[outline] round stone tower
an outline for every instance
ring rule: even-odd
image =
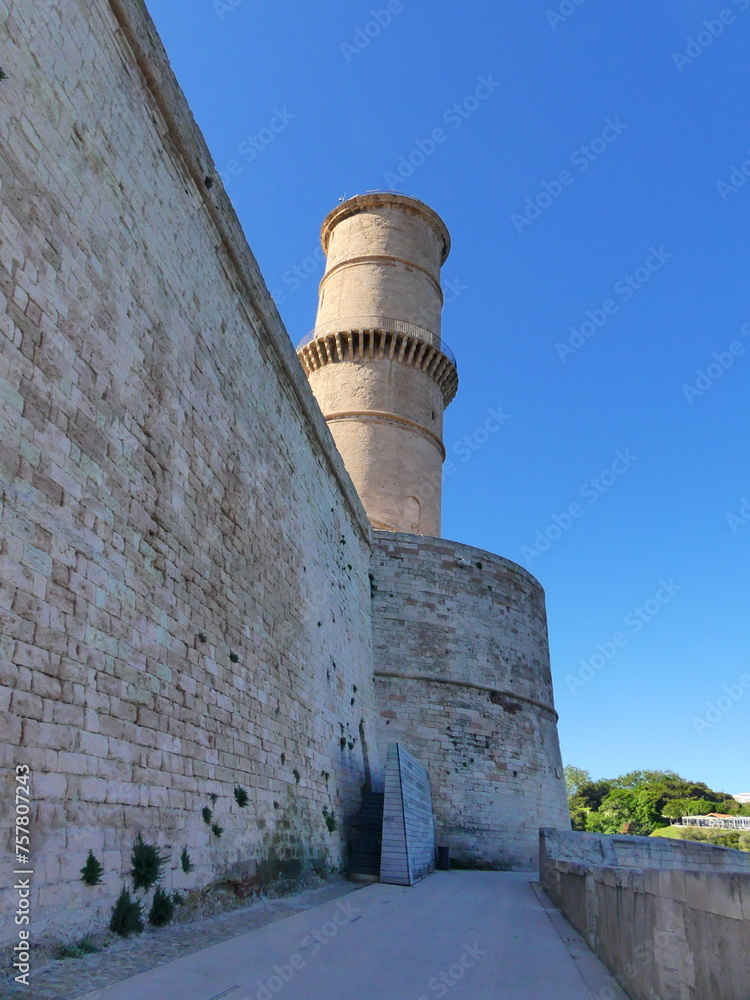
[[[399,741],[428,769],[431,777],[437,836],[456,860],[469,867],[508,866],[532,870],[537,864],[540,827],[571,828],[552,688],[544,592],[538,582],[522,567],[491,553],[452,541],[379,531],[375,533],[371,569],[376,703],[380,711],[380,747]]]
[[[430,771],[437,832],[457,860],[468,866],[533,868],[538,858],[538,831],[541,826],[568,828],[570,824],[553,699],[544,593],[538,582],[522,568],[493,554],[440,538],[443,411],[458,390],[455,360],[442,342],[440,269],[450,250],[449,234],[440,218],[423,203],[399,193],[372,193],[346,201],[326,217],[321,234],[328,265],[321,283],[316,328],[298,348],[298,355],[374,529],[371,571],[375,689],[381,752],[394,740],[403,743]]]
[[[370,193],[343,202],[324,220],[321,237],[328,263],[321,284],[316,327],[297,349],[299,357],[373,528],[440,536],[442,464],[446,455],[443,443],[443,411],[455,395],[458,383],[455,359],[441,339],[442,294],[439,271],[450,250],[450,237],[442,220],[424,203],[398,193]]]

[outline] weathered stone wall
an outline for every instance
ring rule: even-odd
[[[529,573],[509,561],[478,549],[441,539],[377,531],[374,540],[372,570],[374,581],[373,616],[376,693],[381,721],[381,746],[400,741],[427,767],[431,778],[439,843],[450,845],[452,857],[469,864],[507,863],[519,868],[532,868],[538,857],[538,828],[548,826],[570,829],[552,692],[543,590]]]
[[[311,859],[341,865],[348,821],[358,808],[364,773],[362,735],[376,771],[370,623],[369,526],[141,1],[2,2],[0,181],[0,596],[4,802],[10,803],[10,764],[32,767],[32,930],[72,936],[101,919],[123,882],[136,833],[171,853],[167,887],[205,885],[239,863],[261,875]],[[105,865],[105,885],[89,889],[78,876],[90,847]],[[3,887],[10,886],[13,848],[9,808],[2,819]],[[2,941],[12,936],[12,893],[3,895]],[[218,838],[200,816],[207,804],[225,832]],[[188,877],[176,867],[185,844],[196,867]],[[242,810],[232,798],[235,783],[248,788],[251,802]],[[340,821],[334,834],[326,828],[323,806]]]
[[[750,977],[750,857],[740,852],[703,844],[689,844],[665,838],[631,838],[636,841],[651,840],[655,843],[650,856],[645,844],[635,845],[641,861],[639,868],[629,866],[636,853],[623,852],[624,866],[597,861],[597,854],[611,857],[625,837],[583,841],[576,847],[571,841],[582,834],[562,835],[553,831],[543,831],[540,878],[550,898],[614,974],[633,1000],[651,1000],[655,997],[679,1000],[747,1000]],[[565,860],[579,851],[588,862]]]
[[[679,840],[674,838],[613,835],[546,829],[540,831],[540,872],[544,875],[545,866],[561,861],[586,865],[628,868],[658,868],[662,870],[677,868],[718,872],[750,872],[750,854],[705,843]]]

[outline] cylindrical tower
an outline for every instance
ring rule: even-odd
[[[405,534],[376,531],[371,569],[376,702],[381,716],[381,750],[393,741],[404,743],[430,773],[438,836],[457,860],[468,866],[534,869],[538,860],[539,827],[571,828],[553,698],[544,592],[539,584],[524,568],[491,553],[447,540],[422,538],[417,545]]]
[[[443,412],[456,393],[458,381],[455,360],[441,339],[442,294],[439,271],[450,250],[450,237],[442,220],[423,202],[397,193],[371,193],[342,202],[324,221],[321,236],[328,263],[321,284],[316,327],[298,348],[298,355],[369,518],[374,528],[440,536],[442,464],[445,457],[442,432]]]

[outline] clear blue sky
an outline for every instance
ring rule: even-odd
[[[748,471],[748,399],[750,324],[750,185],[740,166],[750,159],[750,0],[657,5],[651,0],[588,1],[560,5],[572,16],[548,16],[559,8],[539,0],[500,4],[495,0],[372,3],[337,0],[324,4],[147,0],[162,37],[293,341],[313,327],[322,259],[317,248],[320,222],[341,196],[394,186],[427,202],[446,220],[455,246],[443,272],[449,290],[443,334],[458,356],[461,387],[446,416],[446,444],[455,469],[444,485],[444,535],[506,556],[527,566],[545,586],[563,758],[604,777],[639,768],[670,768],[729,792],[750,791],[748,736],[750,664],[749,630],[750,478]],[[494,435],[482,429],[493,408],[510,417]],[[396,176],[410,157],[417,165],[409,177]],[[433,149],[427,141],[436,128],[444,138]]]

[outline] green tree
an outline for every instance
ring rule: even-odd
[[[679,819],[686,814],[686,807],[689,800],[681,799],[672,799],[666,803],[662,810],[663,817],[674,821]]]
[[[601,832],[613,834],[622,832],[624,827],[630,824],[637,824],[637,795],[631,788],[614,788],[603,800],[598,811],[602,828]]]
[[[704,799],[690,799],[685,802],[686,808],[684,815],[706,815],[709,813],[722,811],[715,802]]]
[[[674,780],[674,779],[681,780],[675,772],[669,771],[647,770],[636,770],[630,772],[615,779],[611,783],[616,787],[633,789],[646,784],[664,784]]]
[[[589,811],[580,807],[572,807],[570,811],[571,817],[571,826],[574,831],[584,831],[587,829],[586,824],[589,813]]]
[[[586,811],[585,828],[586,832],[599,833],[614,833],[619,831],[612,829],[609,819],[602,813],[597,810]]]
[[[613,788],[613,782],[604,780],[602,781],[590,781],[582,785],[578,790],[572,801],[573,804],[595,811],[601,806],[602,802]]]
[[[174,912],[175,902],[172,896],[166,892],[159,886],[155,892],[148,918],[150,924],[159,927],[164,926],[171,922]]]
[[[564,777],[569,798],[573,798],[577,793],[582,785],[592,782],[590,772],[572,765],[566,765],[564,768]]]
[[[575,781],[587,773],[571,768],[570,785],[574,790],[569,799],[573,828],[603,833],[628,833],[646,835],[685,815],[702,815],[712,812],[725,812],[733,814],[750,814],[726,793],[715,791],[702,782],[689,782],[672,770],[635,770],[613,779]]]
[[[663,802],[661,790],[657,787],[647,785],[634,789],[635,803],[635,816],[632,821],[635,827],[634,832],[640,835],[648,835],[663,824],[662,813],[662,806]]]

